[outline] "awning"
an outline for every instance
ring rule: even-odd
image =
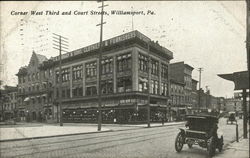
[[[31,99],[28,97],[27,96],[24,100],[24,102],[29,101]]]

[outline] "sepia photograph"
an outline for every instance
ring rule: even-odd
[[[11,157],[36,158],[141,158],[249,158],[249,67],[250,35],[249,31],[250,21],[250,0],[228,1],[183,1],[179,0],[153,1],[119,1],[99,0],[97,1],[0,1],[0,8],[0,127],[0,158],[7,158]]]

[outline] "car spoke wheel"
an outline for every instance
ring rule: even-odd
[[[175,143],[175,148],[177,152],[180,152],[182,150],[184,142],[184,137],[182,132],[179,132],[176,138]]]
[[[212,157],[215,155],[215,151],[216,147],[215,148],[216,143],[215,145],[215,140],[213,136],[208,140],[208,143],[207,148],[209,156]]]

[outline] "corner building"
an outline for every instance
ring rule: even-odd
[[[148,37],[137,31],[134,31],[103,41],[103,58],[100,71],[99,69],[99,61],[98,57],[99,51],[99,43],[88,46],[62,55],[62,100],[63,118],[64,122],[97,122],[98,114],[98,90],[99,70],[101,74],[102,122],[107,123],[129,123],[146,122],[147,118],[147,114],[148,96],[150,96],[151,121],[160,121],[160,116],[166,116],[168,112],[169,92],[169,62],[173,57],[173,53],[167,49],[152,41]],[[53,119],[58,121],[59,117],[58,97],[59,99],[59,57],[57,56],[43,62],[39,67],[40,71],[47,74],[50,70],[53,76],[52,83],[53,93],[51,110]]]

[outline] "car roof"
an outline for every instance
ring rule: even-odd
[[[217,116],[209,115],[204,115],[198,114],[200,115],[186,115],[187,120],[188,119],[190,118],[199,119],[218,119],[218,117]]]

